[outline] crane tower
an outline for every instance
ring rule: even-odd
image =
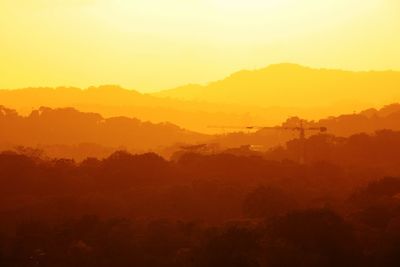
[[[299,139],[301,143],[302,148],[301,149],[301,154],[299,158],[300,163],[305,163],[306,141],[306,132],[311,131],[316,131],[322,133],[327,132],[327,127],[305,127],[302,119],[299,126],[290,127],[286,126],[278,126],[274,127],[266,126],[232,126],[234,127],[228,126],[209,126],[212,128],[226,129],[259,130],[282,130],[297,131],[299,134]]]

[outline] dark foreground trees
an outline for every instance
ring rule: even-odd
[[[383,235],[380,243],[373,247],[369,244],[360,243],[360,233],[352,223],[346,221],[328,208],[293,212],[270,221],[248,222],[250,221],[233,222],[215,226],[202,223],[159,220],[145,223],[138,221],[122,219],[100,219],[94,216],[86,216],[79,219],[54,223],[36,222],[25,222],[17,225],[15,233],[1,236],[1,266],[166,266],[210,266],[258,267],[269,266],[380,266],[398,266],[399,239]]]
[[[321,266],[400,266],[400,178],[384,177],[385,172],[376,168],[353,166],[349,169],[328,161],[302,165],[289,161],[273,161],[251,156],[246,157],[226,154],[204,155],[185,155],[177,161],[168,161],[155,154],[132,155],[125,152],[118,152],[103,160],[88,159],[80,163],[65,159],[49,160],[9,152],[0,154],[0,266],[97,266],[160,266],[203,267],[226,266],[232,267],[305,266],[317,267]]]

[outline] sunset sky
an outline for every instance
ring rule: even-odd
[[[189,83],[202,83],[222,78],[237,70],[260,68],[273,63],[290,62],[316,67],[337,68],[353,70],[372,70],[400,69],[400,1],[395,0],[175,0],[0,0],[0,88],[16,88],[32,86],[73,86],[84,87],[103,84],[116,84],[145,92],[168,88]]]

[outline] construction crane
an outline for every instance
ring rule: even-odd
[[[210,126],[210,128],[229,129],[255,130],[286,130],[297,131],[299,134],[299,140],[301,141],[302,147],[302,154],[300,157],[300,163],[305,163],[305,155],[306,147],[305,149],[306,133],[308,131],[316,131],[322,133],[327,132],[327,127],[305,127],[302,119],[299,126],[290,127],[286,126],[278,126],[274,127],[262,126]]]

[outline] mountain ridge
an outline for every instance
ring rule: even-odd
[[[83,112],[71,107],[59,108],[40,107],[39,109],[34,110],[27,116],[20,115],[17,111],[0,105],[0,125],[2,129],[0,133],[1,140],[0,145],[9,144],[28,146],[35,146],[39,144],[48,145],[75,145],[83,143],[94,143],[112,147],[125,147],[129,149],[142,150],[154,149],[180,142],[197,142],[205,139],[206,135],[187,130],[183,128],[168,122],[160,123],[153,123],[133,118],[122,116],[110,117],[106,118],[95,112]]]
[[[265,107],[274,105],[279,106],[288,106],[331,105],[342,100],[357,100],[362,99],[366,102],[371,102],[375,104],[385,104],[400,99],[400,94],[396,92],[400,87],[400,72],[391,70],[383,71],[350,71],[334,69],[306,67],[298,64],[284,63],[275,64],[259,69],[238,71],[221,80],[211,82],[206,85],[199,85],[193,84],[165,90],[153,94],[153,95],[183,100],[191,100],[226,103],[240,103],[249,105]],[[363,96],[365,90],[371,91],[369,96]],[[300,102],[301,97],[306,97],[307,99]],[[389,99],[395,97],[397,99]]]
[[[126,89],[116,85],[93,86],[85,89],[74,87],[61,87],[55,88],[45,87],[28,88],[12,90],[0,90],[0,104],[17,110],[22,114],[28,114],[34,109],[44,106],[55,108],[67,106],[83,111],[93,111],[107,117],[114,116],[120,116],[137,117],[143,120],[158,122],[168,121],[187,129],[205,133],[216,133],[207,125],[275,125],[292,116],[297,116],[310,120],[314,120],[322,117],[331,116],[361,111],[372,107],[377,108],[390,103],[400,102],[400,72],[392,71],[368,71],[358,72],[341,70],[319,69],[304,66],[297,64],[283,63],[273,65],[257,70],[244,70],[233,73],[227,78],[204,85],[191,84],[173,89],[156,93],[142,93],[138,90]]]

